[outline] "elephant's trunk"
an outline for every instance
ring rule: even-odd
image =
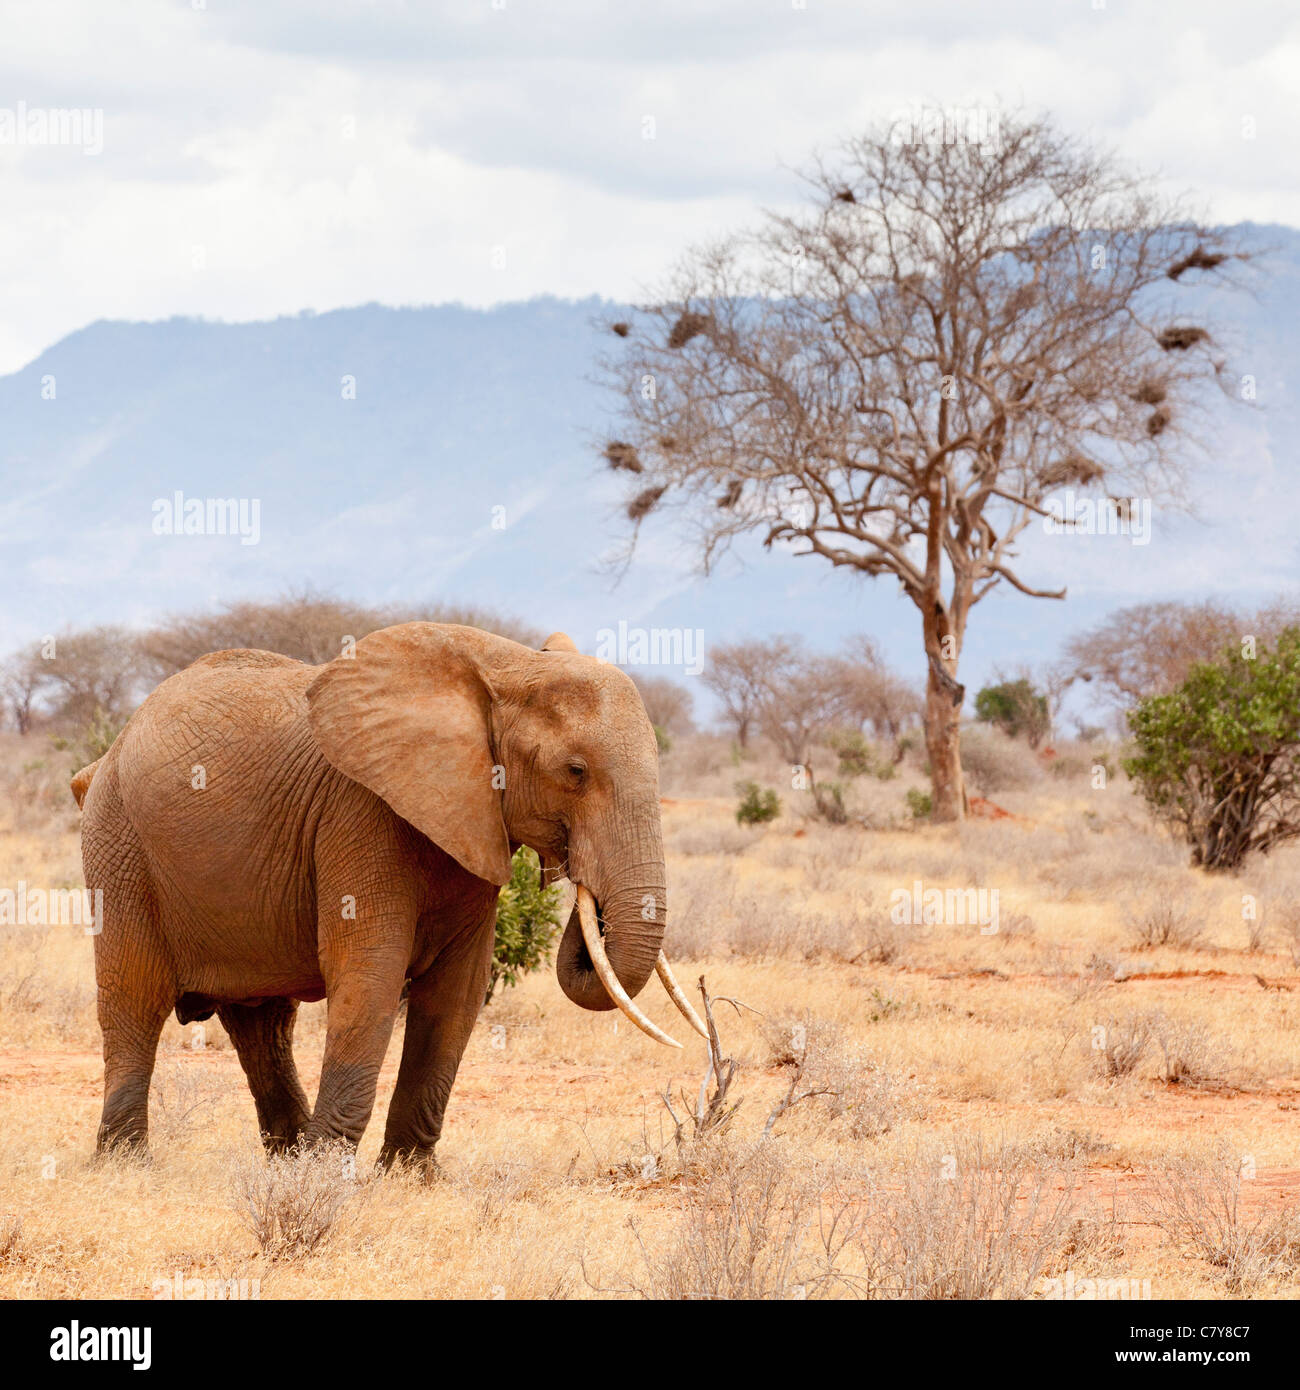
[[[656,798],[653,813],[631,818],[620,827],[625,835],[639,823],[639,833],[630,837],[634,848],[602,863],[597,849],[577,844],[571,847],[570,874],[576,885],[592,893],[603,947],[613,974],[628,996],[635,998],[655,970],[666,926],[665,874]],[[598,1011],[614,1009],[617,1004],[600,980],[583,934],[576,900],[556,956],[557,976],[566,996],[584,1009]]]
[[[605,898],[593,892],[597,922],[608,962],[619,984],[630,998],[637,995],[654,972],[663,937],[664,891],[647,886]],[[616,1003],[601,981],[585,941],[580,920],[580,903],[576,900],[556,956],[557,976],[566,996],[585,1010],[601,1011],[616,1008]],[[655,919],[643,920],[643,904],[655,903]],[[630,904],[625,900],[630,896],[635,900]]]

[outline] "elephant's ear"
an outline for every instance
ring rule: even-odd
[[[476,876],[501,886],[510,879],[511,858],[490,736],[491,691],[475,659],[475,637],[463,629],[413,622],[374,632],[357,642],[354,656],[340,656],[324,667],[307,690],[310,727],[321,752],[334,767],[372,792]]]

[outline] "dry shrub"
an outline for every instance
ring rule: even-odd
[[[1039,761],[1027,745],[995,728],[971,726],[961,730],[960,748],[963,770],[975,789],[982,795],[1035,786],[1043,780],[1043,772]]]
[[[1118,1018],[1110,1018],[1103,1027],[1099,1039],[1094,1035],[1094,1056],[1104,1078],[1112,1080],[1119,1079],[1132,1074],[1145,1055],[1152,1039],[1153,1031],[1153,1017],[1145,1013],[1130,1013]]]
[[[473,1229],[477,1232],[487,1231],[499,1225],[508,1212],[519,1203],[540,1201],[553,1189],[553,1185],[536,1165],[517,1160],[493,1159],[466,1164],[456,1179],[456,1186],[465,1192],[471,1203]]]
[[[1268,926],[1278,926],[1294,967],[1300,968],[1300,901],[1293,899],[1284,899],[1270,904],[1264,919]]]
[[[866,925],[866,943],[858,957],[873,964],[887,965],[902,961],[909,938],[907,929],[883,917],[874,917]]]
[[[68,786],[73,769],[66,755],[53,751],[47,738],[0,733],[0,815],[5,823],[30,833],[55,831],[63,825],[74,826],[77,822],[77,812]]]
[[[1082,1214],[1072,1221],[1056,1265],[1057,1269],[1074,1268],[1087,1272],[1091,1270],[1102,1271],[1114,1269],[1127,1256],[1127,1245],[1124,1226],[1113,1206],[1107,1210],[1095,1210]]]
[[[918,1150],[904,1170],[901,1191],[884,1195],[883,1212],[870,1223],[871,1264],[885,1279],[895,1296],[910,1299],[1028,1299],[1043,1270],[1057,1259],[1067,1239],[1072,1211],[1072,1169],[1066,1162],[1040,1162],[1026,1149],[1005,1144],[987,1150],[982,1139],[957,1141],[948,1154]]]
[[[1294,1210],[1265,1211],[1252,1215],[1245,1210],[1243,1168],[1247,1161],[1223,1147],[1209,1157],[1179,1160],[1165,1168],[1157,1177],[1147,1204],[1151,1217],[1171,1239],[1194,1250],[1199,1257],[1218,1271],[1228,1293],[1238,1297],[1254,1292],[1270,1280],[1300,1273],[1300,1218]]]
[[[343,1143],[307,1147],[302,1145],[286,1155],[265,1157],[260,1151],[250,1151],[235,1169],[232,1184],[237,1209],[265,1255],[273,1260],[291,1260],[313,1253],[334,1226],[345,1204],[360,1192],[355,1170],[355,1151]]]
[[[200,1061],[185,1061],[175,1056],[156,1067],[152,1084],[152,1109],[150,1127],[152,1137],[165,1143],[177,1143],[198,1123],[211,1121],[213,1107],[232,1093],[232,1083]]]
[[[632,1289],[646,1299],[754,1301],[825,1298],[844,1292],[870,1296],[874,1288],[858,1269],[854,1256],[861,1225],[860,1204],[831,1176],[788,1162],[780,1145],[763,1139],[752,1145],[718,1146],[714,1171],[698,1191],[691,1195],[675,1235],[662,1253],[640,1245],[647,1278]]]
[[[20,1214],[10,1213],[0,1218],[0,1264],[18,1261],[21,1244],[23,1222]]]
[[[722,825],[690,826],[676,832],[668,841],[668,850],[687,856],[722,855],[740,855],[762,838],[763,831],[723,823]]]
[[[1213,1038],[1203,1024],[1192,1020],[1172,1020],[1158,1014],[1153,1021],[1153,1032],[1162,1053],[1162,1077],[1167,1083],[1194,1087],[1218,1087],[1232,1085],[1230,1063],[1231,1049],[1220,1040]]]
[[[879,1138],[890,1131],[905,1115],[920,1113],[914,1084],[900,1077],[844,1038],[841,1026],[805,1015],[766,1020],[762,1031],[769,1048],[771,1064],[788,1070],[787,1091],[769,1115],[764,1132],[769,1134],[784,1115],[805,1102],[812,1102],[826,1120],[847,1119],[847,1131],[854,1140]]]
[[[1092,1132],[1073,1129],[1056,1129],[1025,1146],[1029,1155],[1041,1159],[1088,1161],[1113,1151],[1114,1146]]]
[[[850,961],[860,958],[871,935],[881,930],[882,916],[870,899],[861,898],[838,913],[801,908],[796,897],[784,889],[752,890],[738,894],[734,875],[724,866],[700,866],[698,874],[692,866],[676,866],[670,888],[671,919],[669,949],[673,957],[684,960],[733,955],[741,958]]]
[[[1036,933],[1037,926],[1033,918],[1025,913],[1014,911],[1000,916],[998,927],[998,934],[1001,939],[1014,942],[1022,942],[1032,940]]]
[[[778,1140],[760,1140],[757,1144],[720,1149],[714,1173],[690,1198],[674,1237],[662,1253],[640,1246],[648,1279],[631,1289],[643,1297],[681,1299],[775,1299],[836,1297],[930,1299],[1029,1298],[1042,1271],[1059,1259],[1069,1240],[1072,1209],[1070,1170],[1065,1164],[1040,1164],[1024,1153],[1003,1147],[986,1150],[981,1140],[957,1141],[950,1152],[917,1151],[900,1174],[845,1173],[790,1164]]]
[[[1130,917],[1130,928],[1140,949],[1149,949],[1166,946],[1182,949],[1194,949],[1206,929],[1202,908],[1184,898],[1167,895],[1141,905]]]

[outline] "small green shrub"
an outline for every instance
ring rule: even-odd
[[[490,1001],[498,986],[512,987],[523,975],[546,966],[560,925],[558,913],[559,889],[555,886],[542,886],[539,858],[530,848],[522,847],[514,855],[510,882],[502,889],[498,902],[492,971],[485,1001]]]
[[[1218,662],[1194,665],[1183,683],[1172,692],[1143,700],[1127,714],[1138,752],[1123,763],[1155,815],[1179,829],[1191,849],[1193,864],[1212,870],[1235,870],[1251,852],[1266,852],[1300,836],[1300,709],[1300,627],[1281,632],[1272,651],[1261,645],[1249,655],[1230,647]]]
[[[932,794],[917,788],[909,788],[906,794],[907,805],[913,818],[918,820],[927,819],[931,816],[933,808]]]
[[[812,791],[818,816],[829,824],[842,825],[848,822],[848,812],[843,798],[844,789],[843,784],[836,782],[814,784]]]
[[[73,755],[72,770],[77,771],[102,757],[110,749],[125,724],[115,722],[101,707],[97,706],[92,715],[71,737],[55,736],[51,738],[51,746],[58,751],[67,751]]]
[[[859,730],[834,732],[828,740],[828,746],[837,753],[839,760],[838,773],[841,779],[869,775],[883,781],[891,779],[895,774],[895,765],[887,758],[880,756],[875,748]]]
[[[1021,679],[983,688],[978,692],[975,702],[976,717],[980,722],[992,724],[1013,738],[1025,738],[1031,748],[1037,748],[1051,728],[1047,698],[1035,689],[1027,679]]]
[[[755,781],[745,781],[737,784],[736,790],[741,799],[736,811],[736,820],[738,824],[750,826],[770,822],[779,816],[781,807],[779,798],[774,790],[760,788]]]

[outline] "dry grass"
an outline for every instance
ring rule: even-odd
[[[401,1045],[400,1027],[381,1076],[379,1101],[351,1178],[257,1153],[254,1111],[237,1061],[219,1024],[165,1026],[152,1099],[153,1163],[91,1162],[102,1072],[89,939],[75,928],[0,927],[0,1296],[148,1297],[175,1278],[258,1289],[261,1298],[416,1297],[467,1298],[1039,1296],[1045,1275],[1149,1280],[1153,1297],[1300,1296],[1294,1237],[1281,1214],[1300,1187],[1293,1142],[1300,1112],[1300,856],[1286,851],[1234,878],[1206,878],[1147,819],[1120,779],[1097,791],[1086,772],[1022,777],[996,799],[1018,819],[936,828],[912,823],[903,796],[922,779],[910,757],[892,780],[855,783],[849,801],[877,829],[819,824],[775,760],[758,753],[738,765],[722,740],[680,739],[664,761],[672,956],[746,1009],[717,1012],[724,1050],[738,1064],[729,1099],[741,1103],[725,1132],[679,1153],[662,1094],[695,1101],[705,1069],[702,1043],[670,1056],[618,1018],[575,1011],[543,973],[493,1003],[476,1029],[448,1110],[439,1183],[372,1171]],[[60,759],[10,737],[0,745],[0,887],[79,885],[76,821]],[[961,920],[894,921],[893,894],[923,886],[998,893],[998,932]],[[784,815],[755,831],[734,825],[734,783],[743,776],[779,788]],[[1225,1202],[1198,1148],[1211,1131],[1254,1166]],[[309,1094],[318,1078],[326,1008],[302,1008],[295,1044]],[[680,1027],[669,1001],[648,990],[642,1000],[658,1023]],[[1198,1186],[1169,1180],[1200,1164]]]
[[[1225,1291],[1236,1298],[1256,1294],[1270,1286],[1288,1287],[1300,1271],[1300,1218],[1293,1209],[1262,1212],[1248,1208],[1244,1196],[1253,1177],[1253,1160],[1221,1148],[1215,1153],[1174,1162],[1161,1173],[1146,1208],[1175,1246],[1187,1248],[1216,1272]]]
[[[312,1254],[330,1233],[347,1203],[359,1194],[355,1154],[344,1145],[295,1150],[287,1154],[269,1157],[260,1149],[251,1148],[232,1174],[232,1187],[236,1209],[264,1255],[270,1260],[290,1260]]]

